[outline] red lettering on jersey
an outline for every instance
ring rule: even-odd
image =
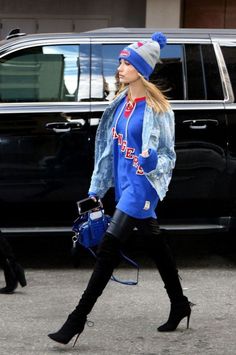
[[[123,143],[123,134],[118,134],[118,145],[122,145]]]
[[[134,155],[133,158],[133,165],[134,167],[138,167],[138,156]]]
[[[112,135],[113,139],[117,139],[118,137],[118,135],[115,129],[115,127],[112,127]]]
[[[137,176],[138,175],[144,175],[144,173],[143,169],[139,164],[136,171]]]
[[[121,147],[121,151],[124,152],[125,152],[127,145],[127,141],[125,140],[123,140]]]
[[[134,155],[133,154],[135,150],[135,148],[131,148],[127,147],[126,150],[125,158],[129,159],[133,159]]]

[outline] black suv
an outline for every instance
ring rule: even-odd
[[[116,70],[118,65],[118,54],[125,45],[140,39],[148,38],[158,29],[142,29],[107,29],[81,33],[22,35],[16,31],[0,44],[0,229],[4,232],[33,232],[68,231],[77,214],[75,201],[87,196],[93,166],[94,138],[100,117],[117,90]],[[161,226],[170,229],[212,229],[225,230],[234,224],[236,193],[236,143],[234,136],[236,121],[236,30],[203,30],[173,29],[163,31],[168,39],[168,43],[161,53],[161,63],[157,65],[151,79],[163,89],[173,105],[176,121],[176,141],[177,163],[167,197],[158,205],[158,213]],[[113,191],[109,191],[104,201],[107,210],[111,212],[114,207],[112,200]]]

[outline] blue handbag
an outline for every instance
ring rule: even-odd
[[[75,233],[72,238],[73,244],[73,248],[77,248],[79,244],[80,245],[89,250],[96,259],[96,254],[92,248],[97,246],[101,243],[102,238],[106,231],[110,221],[111,217],[105,214],[101,208],[95,211],[87,212],[81,215],[75,220],[71,230]],[[120,251],[122,258],[137,269],[137,275],[136,280],[121,280],[112,275],[111,280],[127,285],[138,285],[139,269],[139,265],[134,261],[125,255]]]
[[[103,236],[105,233],[111,218],[110,216],[104,214],[102,209],[94,212],[89,212],[85,214],[78,217],[75,221],[73,225],[72,229],[75,233],[76,237],[74,240],[81,245],[86,248],[91,248],[95,246],[99,245]]]

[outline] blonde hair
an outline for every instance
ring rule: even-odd
[[[153,108],[153,110],[159,113],[163,113],[169,110],[170,108],[170,104],[167,98],[156,85],[148,81],[140,74],[139,75],[141,80],[145,88],[146,92],[146,101],[149,106]],[[128,85],[122,84],[118,91],[117,95],[127,88]],[[129,97],[129,93],[128,91],[128,95]]]

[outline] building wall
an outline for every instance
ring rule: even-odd
[[[191,0],[183,0],[183,27],[190,28],[188,27],[197,28],[236,28],[236,0],[197,0],[199,1]]]
[[[181,8],[181,0],[147,0],[146,13],[146,27],[161,28],[180,28]]]
[[[117,1],[105,0],[56,0],[43,0],[31,2],[32,0],[0,0],[0,37],[4,37],[11,29],[20,27],[23,32],[31,33],[46,32],[82,31],[106,27],[145,27],[146,0],[121,0]]]
[[[0,0],[0,38],[5,37],[10,30],[16,28],[20,28],[22,32],[30,33],[47,32],[77,32],[108,27],[139,27],[168,28],[188,27],[195,28],[199,27],[232,28],[236,28],[236,0],[126,0],[121,0],[117,1],[111,0],[44,0],[37,1],[27,0]]]

